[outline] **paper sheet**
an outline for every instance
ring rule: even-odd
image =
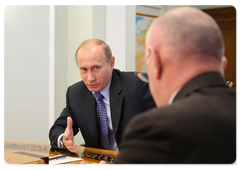
[[[49,160],[49,164],[52,165],[65,163],[77,161],[84,160],[81,158],[71,157],[67,156],[67,157],[58,158],[58,159]]]

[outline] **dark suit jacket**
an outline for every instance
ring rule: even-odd
[[[113,128],[115,138],[118,146],[120,145],[123,132],[128,121],[135,115],[155,106],[155,104],[151,96],[149,91],[148,84],[144,83],[135,76],[133,72],[122,72],[114,68],[112,76],[112,81],[110,87],[110,105]],[[66,98],[66,106],[57,120],[56,120],[49,133],[49,137],[53,148],[57,148],[57,139],[60,134],[64,133],[65,129],[67,125],[67,118],[68,116],[72,117],[73,123],[73,127],[74,135],[76,135],[80,129],[86,145],[88,147],[100,148],[99,137],[99,131],[97,113],[96,105],[96,101],[92,93],[88,90],[83,81],[81,81],[73,85],[68,88]]]
[[[175,98],[172,105],[160,108],[155,108],[135,117],[131,120],[126,128],[123,138],[122,144],[120,146],[121,151],[116,160],[115,163],[233,163],[236,158],[236,91],[229,89],[221,75],[215,72],[211,72],[209,73],[201,74],[184,85]]]

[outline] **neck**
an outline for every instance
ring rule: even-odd
[[[158,83],[158,93],[154,99],[157,106],[158,107],[160,107],[168,105],[171,97],[174,93],[182,87],[189,81],[193,78],[203,73],[215,71],[216,72],[222,72],[220,67],[216,67],[216,63],[214,66],[210,63],[207,64],[197,63],[197,65],[193,64],[181,65],[178,66],[180,67],[171,68],[168,70],[164,70],[164,73]]]

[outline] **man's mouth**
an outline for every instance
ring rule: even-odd
[[[97,84],[88,84],[88,87],[93,88],[97,87]]]

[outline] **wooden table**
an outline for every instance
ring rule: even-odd
[[[70,153],[69,151],[63,150],[55,150],[51,149],[50,145],[46,143],[23,142],[16,141],[5,141],[4,144],[4,154],[5,162],[9,164],[48,164],[48,161],[49,157],[60,155],[67,155],[71,157],[73,157],[82,158],[85,162],[90,163],[97,163],[102,160],[106,160],[109,164],[113,163],[116,157],[119,153],[120,152],[114,151],[101,149],[79,146],[78,147],[78,152],[76,153]],[[68,163],[66,164],[79,164],[82,162],[80,161],[77,161]]]

